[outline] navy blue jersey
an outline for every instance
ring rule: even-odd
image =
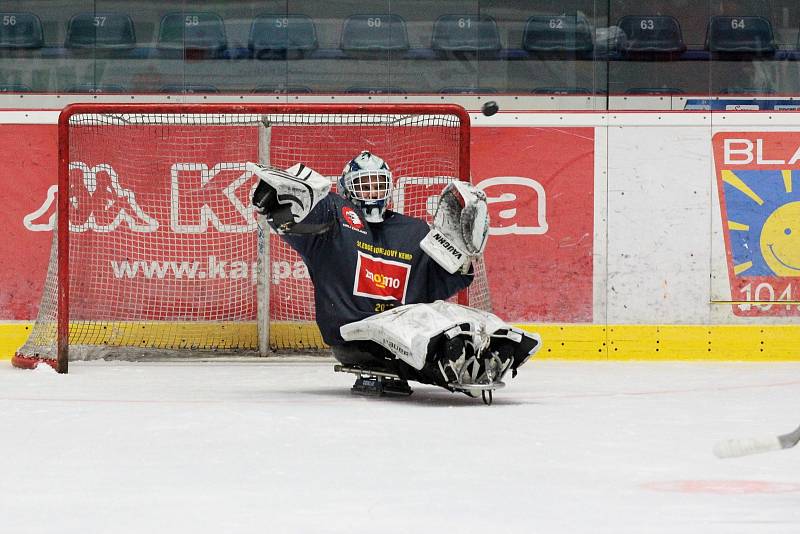
[[[366,223],[359,207],[341,196],[329,193],[302,222],[312,224],[320,224],[333,221],[332,229],[320,235],[283,235],[283,239],[299,253],[307,266],[314,288],[316,304],[316,320],[324,341],[330,345],[340,345],[344,343],[339,331],[341,325],[360,320],[399,305],[430,302],[451,297],[471,283],[474,275],[451,274],[444,270],[420,248],[420,242],[430,230],[424,221],[387,210],[382,223]]]

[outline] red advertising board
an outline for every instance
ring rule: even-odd
[[[593,317],[594,156],[594,128],[547,128],[517,127],[513,128],[473,128],[472,163],[473,178],[488,196],[492,229],[485,255],[493,304],[500,315],[510,320],[525,322],[591,322]]]
[[[473,180],[488,196],[492,227],[486,258],[493,304],[497,314],[511,321],[530,322],[592,322],[592,291],[594,132],[592,128],[517,128],[473,128]],[[0,155],[5,163],[0,183],[0,193],[6,202],[2,213],[6,230],[0,238],[0,250],[3,260],[0,264],[0,320],[29,320],[34,318],[40,299],[50,249],[52,218],[55,212],[56,154],[56,127],[51,125],[0,125]],[[187,196],[206,204],[222,196],[213,187],[225,188],[238,172],[233,168],[231,173],[218,172],[213,180],[197,178],[197,195]],[[100,166],[100,158],[72,171],[95,177],[93,185],[124,190],[123,177],[118,182]],[[279,285],[284,274],[295,278],[308,275],[296,265],[273,265],[273,284]],[[219,160],[221,155],[206,153],[199,159],[207,170],[231,162]],[[195,169],[180,169],[176,179],[192,181]],[[241,225],[237,214],[232,212],[232,219],[215,221],[219,225]],[[93,194],[84,203],[97,206],[109,201]],[[115,221],[94,219],[93,223],[107,228]],[[133,217],[133,224],[148,226],[148,219]],[[195,216],[183,221],[179,216],[178,223],[193,224]],[[135,214],[134,206],[129,206],[128,213]],[[167,230],[161,226],[154,234]]]
[[[0,173],[0,198],[4,204],[0,214],[3,231],[0,235],[0,320],[29,320],[35,317],[38,309],[50,251],[52,222],[49,218],[55,214],[55,206],[38,216],[34,213],[35,231],[31,231],[24,222],[25,217],[34,212],[41,206],[51,204],[54,198],[49,192],[52,186],[54,194],[57,181],[57,125],[16,125],[0,125],[0,159],[3,163]]]

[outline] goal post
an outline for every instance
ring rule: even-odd
[[[452,179],[470,180],[470,119],[464,109],[456,105],[376,104],[77,104],[66,107],[59,116],[58,211],[49,266],[38,316],[27,341],[11,360],[16,367],[31,368],[43,361],[66,373],[70,360],[114,357],[128,359],[183,357],[216,354],[266,355],[275,349],[304,350],[325,348],[314,322],[314,291],[303,260],[257,216],[249,201],[258,179],[244,167],[248,160],[283,168],[302,162],[330,179],[334,186],[346,162],[365,148],[388,161],[396,181],[391,209],[430,221],[440,189]],[[473,284],[457,296],[459,302],[486,309],[491,308],[485,270],[480,261]]]

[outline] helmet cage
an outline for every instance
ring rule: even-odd
[[[387,208],[392,191],[392,173],[386,169],[362,169],[346,172],[343,177],[343,187],[345,196],[361,207],[368,222],[382,222],[384,213]]]
[[[391,195],[392,187],[392,176],[390,171],[386,170],[370,170],[364,169],[346,173],[344,179],[344,185],[352,200],[364,202],[368,203],[388,200]]]

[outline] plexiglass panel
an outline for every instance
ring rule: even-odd
[[[418,0],[189,1],[179,2],[116,0],[81,1],[5,0],[0,15],[0,92],[163,94],[168,93],[374,95],[518,95],[742,95],[797,94],[800,90],[800,4],[795,0],[499,0],[444,0],[423,3]]]

